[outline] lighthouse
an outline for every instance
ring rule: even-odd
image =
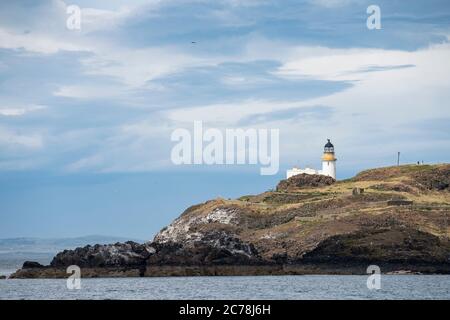
[[[335,179],[336,179],[336,163],[337,159],[336,159],[334,150],[334,146],[331,142],[330,139],[326,139],[329,141],[325,144],[324,148],[324,152],[322,158],[322,167],[321,174],[324,175],[329,176]]]
[[[304,169],[302,169],[295,167],[286,171],[286,176],[288,180],[291,177],[299,174],[322,175],[329,176],[336,180],[336,163],[337,159],[335,158],[334,147],[329,138],[328,141],[324,147],[324,152],[322,156],[322,170],[316,170],[308,167]]]

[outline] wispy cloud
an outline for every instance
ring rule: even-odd
[[[26,114],[30,112],[41,110],[47,108],[47,106],[41,105],[31,105],[29,106],[24,106],[8,107],[4,107],[0,106],[0,116],[12,116],[12,117],[25,115]]]
[[[362,3],[364,3],[364,0],[309,0],[312,4],[328,8],[333,8],[345,6],[353,4]]]
[[[4,127],[0,127],[0,145],[4,148],[20,148],[39,149],[43,147],[43,139],[41,135],[33,133],[31,134],[25,134],[21,133],[17,130],[13,129]]]

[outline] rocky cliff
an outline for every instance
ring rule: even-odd
[[[234,200],[216,199],[190,207],[175,220],[157,234],[152,242],[141,244],[131,242],[102,246],[91,246],[61,252],[52,260],[50,267],[23,267],[12,277],[51,277],[66,276],[64,268],[74,263],[85,270],[84,276],[113,276],[204,275],[278,274],[331,273],[349,274],[354,273],[365,273],[367,266],[373,264],[379,265],[383,272],[396,272],[400,270],[428,273],[450,273],[450,165],[413,165],[375,169],[362,172],[352,179],[335,182],[331,177],[300,175],[280,182],[275,190],[257,195],[245,196]]]

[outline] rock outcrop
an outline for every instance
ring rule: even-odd
[[[345,274],[363,274],[369,264],[379,265],[385,273],[450,273],[450,191],[448,187],[450,176],[450,165],[420,166],[413,165],[369,170],[358,174],[355,178],[337,182],[328,177],[299,175],[280,182],[276,191],[269,191],[258,195],[242,197],[235,200],[215,199],[189,208],[155,236],[152,242],[141,244],[131,242],[91,246],[60,252],[48,266],[44,267],[29,262],[12,277],[66,277],[65,268],[70,265],[79,265],[84,276],[149,276],[204,275],[312,274],[334,273]],[[400,206],[392,205],[393,201],[409,204]]]
[[[425,170],[422,172],[418,172],[412,176],[416,183],[416,187],[423,189],[440,191],[449,190],[450,186],[450,167],[446,166],[441,166],[443,167],[433,168],[431,166],[430,170]]]
[[[130,241],[123,243],[118,243],[106,245],[101,245],[87,246],[73,250],[65,250],[57,254],[50,263],[50,266],[55,268],[66,267],[72,265],[77,265],[82,268],[91,268],[114,267],[118,266],[123,267],[135,268],[145,265],[147,258],[155,251],[152,247],[146,244],[140,244]]]
[[[298,174],[287,179],[280,181],[276,188],[277,191],[290,191],[303,188],[304,189],[328,186],[334,183],[336,181],[332,177],[320,175]]]
[[[25,261],[22,268],[25,269],[27,269],[42,268],[45,267],[41,264],[37,262],[31,261]]]

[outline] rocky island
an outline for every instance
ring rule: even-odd
[[[34,262],[27,262],[10,278],[50,278],[67,277],[66,268],[71,265],[79,265],[83,277],[169,276],[216,275],[321,274],[365,274],[369,265],[378,265],[383,273],[450,273],[450,164],[438,165],[409,165],[366,170],[348,180],[338,181],[326,176],[300,174],[280,182],[275,190],[256,195],[244,196],[234,200],[216,199],[190,207],[169,225],[161,230],[151,242],[141,244],[132,242],[90,246],[59,252],[47,267]]]

